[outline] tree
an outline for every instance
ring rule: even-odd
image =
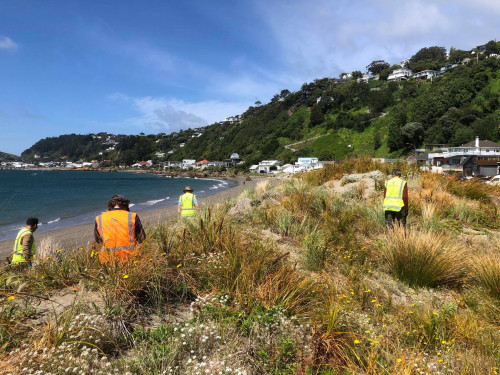
[[[372,61],[367,67],[366,65],[366,70],[372,74],[378,74],[382,72],[385,69],[389,68],[390,66],[388,63],[383,60],[374,60],[376,61]]]
[[[423,48],[410,58],[409,67],[411,70],[416,72],[424,70],[436,70],[446,63],[446,49],[443,47],[432,46],[434,47]]]
[[[280,98],[285,99],[289,94],[290,96],[290,91],[286,89],[285,89],[281,91],[280,94]]]
[[[352,77],[353,79],[362,78],[363,76],[362,72],[360,71],[353,71],[352,73]]]
[[[419,145],[423,142],[424,134],[424,128],[422,124],[418,122],[410,122],[401,128],[400,132],[403,139],[404,146],[402,147],[408,148],[412,148],[414,145],[415,147]]]
[[[277,102],[280,98],[279,94],[275,94],[271,100],[271,103],[273,103]]]
[[[335,160],[335,157],[333,153],[329,151],[325,150],[324,150],[319,153],[318,158],[319,160],[326,161]]]
[[[452,47],[451,46],[449,55],[448,62],[453,63],[459,63],[463,60],[468,57],[470,57],[470,53],[471,52],[458,49]]]
[[[254,104],[258,107],[261,106],[262,103],[260,101],[256,101]]]
[[[492,40],[488,42],[485,47],[485,54],[489,56],[492,54],[498,54],[500,51],[498,44],[493,40]]]
[[[324,117],[321,106],[318,104],[314,104],[311,110],[310,119],[310,123],[313,127],[322,123],[324,119]]]

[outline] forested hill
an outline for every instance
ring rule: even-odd
[[[0,153],[0,162],[12,161],[16,161],[19,160],[19,157],[15,155],[7,153],[1,152]]]
[[[442,47],[423,48],[410,59],[408,67],[414,71],[430,69],[437,70],[449,64],[460,63],[447,68],[443,76],[425,80],[412,78],[407,81],[387,81],[389,74],[400,66],[376,60],[366,67],[369,72],[380,78],[358,83],[356,79],[362,75],[359,71],[342,75],[343,79],[325,78],[304,84],[298,92],[282,91],[274,96],[268,104],[256,103],[241,115],[242,122],[221,122],[199,129],[192,129],[170,134],[130,136],[112,136],[102,132],[100,139],[93,135],[69,135],[41,140],[21,155],[25,159],[32,159],[36,153],[40,158],[55,158],[108,160],[112,164],[129,164],[142,160],[180,160],[184,158],[194,159],[223,160],[235,152],[250,164],[269,158],[290,162],[301,156],[315,156],[321,159],[343,158],[347,156],[366,153],[378,156],[400,155],[426,144],[433,143],[459,145],[473,140],[475,136],[496,142],[500,141],[500,58],[500,43],[490,41],[483,50],[472,56],[470,51],[461,51],[452,48],[448,57]]]

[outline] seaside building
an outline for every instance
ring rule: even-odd
[[[426,163],[436,167],[441,167],[445,169],[462,169],[464,176],[491,176],[499,174],[500,152],[500,144],[487,140],[481,140],[477,136],[475,140],[457,147],[439,147],[439,152],[431,152],[423,153],[417,156],[417,161]]]

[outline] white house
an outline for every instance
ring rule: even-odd
[[[442,148],[443,152],[434,152],[417,156],[417,160],[426,162],[434,166],[438,167],[459,168],[463,167],[464,174],[469,175],[493,175],[497,174],[497,169],[500,162],[500,144],[487,140],[481,140],[477,136],[475,140],[457,147],[450,147],[447,149]]]
[[[360,82],[368,83],[370,81],[375,80],[379,80],[379,75],[376,75],[364,74],[362,77],[357,79],[357,83],[362,83]]]
[[[404,68],[395,69],[388,77],[388,81],[396,81],[407,80],[412,75],[412,71],[410,69],[403,67]]]
[[[282,163],[280,161],[276,160],[264,160],[259,163],[257,170],[260,173],[272,173],[271,170],[276,170],[280,167]]]
[[[186,169],[190,168],[194,168],[196,165],[196,160],[192,159],[183,159],[182,161],[181,168]]]
[[[436,72],[432,70],[426,70],[412,74],[412,78],[419,79],[428,79],[434,77],[436,74]]]

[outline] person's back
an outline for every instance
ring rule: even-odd
[[[401,171],[398,169],[394,169],[392,173],[392,178],[385,183],[384,194],[384,201],[383,206],[386,223],[386,225],[392,227],[394,221],[396,220],[406,227],[406,218],[408,214],[408,190],[407,183],[401,177]]]
[[[99,255],[100,261],[104,263],[109,261],[112,254],[122,261],[125,261],[136,253],[136,248],[139,243],[143,242],[145,238],[145,234],[139,219],[136,213],[130,212],[128,210],[129,201],[120,196],[115,196],[108,203],[108,211],[97,216],[95,220],[95,238],[97,242],[103,244],[103,248]]]
[[[196,215],[196,211],[199,207],[196,195],[193,194],[193,189],[188,186],[183,190],[184,194],[179,197],[178,208],[178,212],[182,218],[191,218]]]
[[[28,218],[25,227],[21,228],[16,237],[14,244],[11,262],[12,265],[24,264],[30,267],[33,260],[35,256],[35,242],[33,234],[38,227],[38,218]]]

